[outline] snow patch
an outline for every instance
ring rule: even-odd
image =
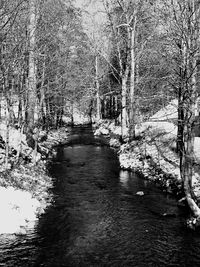
[[[178,119],[178,113],[177,109],[178,105],[178,100],[176,99],[174,99],[166,106],[161,109],[150,118],[150,120],[157,121],[174,121]]]
[[[0,225],[0,234],[5,233],[13,234],[14,233],[21,233],[23,227],[27,227],[31,228],[34,226],[36,218],[36,214],[37,210],[41,205],[38,200],[32,198],[30,193],[21,190],[17,190],[12,187],[4,188],[5,187],[0,187],[0,212],[1,216]]]

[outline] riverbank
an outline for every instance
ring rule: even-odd
[[[124,144],[120,143],[121,126],[115,126],[114,121],[105,120],[94,125],[94,135],[110,135],[110,146],[117,148],[121,168],[141,173],[146,178],[155,181],[164,191],[175,194],[179,200],[182,198],[181,185],[181,181],[178,156],[175,150],[176,146],[177,120],[177,101],[173,100],[170,104],[159,111],[146,121],[136,126],[136,140],[129,142],[127,133],[127,139]],[[193,177],[193,183],[194,191],[198,199],[200,199],[200,172],[198,166],[200,162],[200,137],[195,137],[195,153],[196,165]]]
[[[37,222],[37,219],[44,211],[51,202],[52,198],[49,190],[53,185],[53,181],[51,177],[49,177],[46,171],[46,167],[47,159],[53,156],[53,147],[58,145],[67,141],[69,133],[68,129],[60,128],[62,129],[49,131],[48,133],[44,132],[40,132],[39,137],[38,149],[39,151],[36,156],[37,165],[33,164],[34,151],[28,146],[25,140],[25,136],[20,134],[17,130],[14,129],[10,130],[10,159],[7,168],[1,163],[0,182],[0,212],[1,216],[0,225],[0,234],[25,234],[28,229],[34,228]],[[19,146],[19,137],[22,141],[22,145],[20,157],[16,159]],[[5,152],[2,146],[1,151],[1,156],[0,158],[3,163],[5,154]],[[1,127],[1,133],[2,139],[1,143],[3,146],[4,134],[2,131],[3,127]],[[16,165],[16,160],[18,160]]]

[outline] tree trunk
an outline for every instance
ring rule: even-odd
[[[33,129],[34,125],[34,118],[36,102],[36,67],[35,58],[36,40],[35,36],[36,26],[36,4],[35,0],[30,0],[29,4],[30,6],[30,10],[29,31],[29,60],[28,69],[29,67],[28,76],[28,82],[27,103],[26,117],[27,129],[27,133],[32,134]]]
[[[196,102],[198,98],[197,89],[197,61],[199,53],[198,54],[199,42],[199,16],[197,16],[197,12],[199,12],[199,4],[195,7],[196,1],[194,0],[188,0],[188,9],[190,17],[187,22],[188,31],[187,40],[187,49],[186,53],[187,59],[186,66],[188,74],[187,79],[187,83],[185,87],[185,93],[186,97],[184,97],[184,111],[185,115],[184,117],[185,121],[184,134],[184,143],[185,147],[183,155],[182,170],[181,169],[184,185],[184,189],[187,202],[194,216],[198,219],[198,224],[200,221],[200,209],[195,201],[195,196],[193,191],[192,184],[194,157],[194,140],[195,134],[194,134]]]
[[[127,119],[127,84],[129,69],[127,68],[124,75],[123,74],[122,81],[122,104],[121,121],[121,130],[122,140],[124,139],[126,135]]]
[[[23,100],[22,96],[23,88],[23,81],[21,77],[19,83],[18,99],[19,103],[18,104],[18,127],[20,128],[22,124],[23,119],[23,115],[22,110],[23,112],[22,106],[23,108],[22,100]]]
[[[178,122],[177,135],[177,139],[176,150],[179,155],[180,161],[180,171],[182,168],[182,164],[184,149],[184,116],[183,99],[183,89],[181,85],[179,89],[178,100]]]
[[[74,106],[73,101],[71,101],[71,105],[70,110],[71,108],[70,114],[71,112],[70,116],[71,114],[71,125],[73,128],[74,124]]]
[[[8,168],[9,154],[9,146],[10,148],[9,143],[10,127],[10,120],[9,122],[10,115],[8,109],[8,104],[6,101],[6,109],[5,113],[6,123],[6,133],[5,148],[5,166],[6,170]]]
[[[195,117],[193,111],[194,113],[193,105],[191,104],[192,105],[186,107],[187,109],[186,113],[187,121],[185,139],[185,147],[183,155],[182,166],[181,172],[182,172],[184,186],[184,190],[187,202],[194,216],[200,218],[200,209],[196,203],[195,200],[195,196],[192,187],[193,166],[194,162],[194,121]]]
[[[136,112],[135,89],[135,69],[136,65],[135,50],[135,35],[136,21],[136,17],[135,17],[133,26],[131,30],[130,30],[131,48],[131,64],[130,83],[130,106],[129,119],[130,123],[129,130],[129,139],[132,140],[135,138],[135,120]]]
[[[96,116],[98,122],[102,117],[101,112],[101,105],[100,92],[100,88],[98,74],[99,70],[98,72],[98,55],[96,55],[95,64],[95,73],[96,89],[96,99],[97,107],[96,105],[97,110],[97,114]]]

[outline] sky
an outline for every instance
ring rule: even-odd
[[[80,7],[86,10],[91,14],[93,14],[97,13],[97,12],[102,10],[103,8],[102,2],[99,0],[76,0],[74,1],[76,6],[79,7]]]
[[[91,31],[93,27],[97,28],[105,22],[105,15],[103,5],[101,1],[99,0],[75,0],[75,6],[79,7],[85,11],[84,13],[83,11],[83,24],[87,31]]]
[[[108,48],[107,45],[107,38],[104,33],[103,34],[105,28],[104,25],[106,21],[106,17],[103,4],[102,4],[101,0],[74,0],[75,2],[75,6],[80,8],[86,12],[82,12],[83,23],[83,27],[86,33],[92,42],[92,46],[93,44],[102,54],[105,58],[107,55]]]

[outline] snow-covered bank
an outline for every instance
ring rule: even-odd
[[[119,136],[121,132],[121,126],[115,126],[113,121],[102,121],[96,125],[95,133],[96,135],[103,134],[109,134],[111,138],[110,141],[110,145],[118,148],[119,159],[121,168],[139,172],[143,174],[145,178],[157,181],[166,191],[178,194],[180,193],[181,183],[179,164],[179,159],[177,153],[175,152],[177,128],[177,100],[173,100],[170,104],[160,110],[147,121],[136,126],[136,140],[120,145]],[[200,198],[200,171],[196,168],[192,179],[195,193],[198,198]],[[196,163],[200,163],[200,137],[195,137],[195,155]]]
[[[31,193],[24,191],[18,189],[18,190],[13,187],[3,188],[5,187],[0,187],[0,212],[1,216],[0,225],[0,234],[5,233],[11,233],[22,234],[26,232],[26,228],[33,228],[36,220],[37,210],[41,207],[40,202],[36,198],[32,198]]]
[[[50,133],[40,132],[38,145],[40,152],[37,156],[38,162],[35,167],[32,162],[33,150],[27,145],[24,135],[21,136],[14,128],[10,132],[10,139],[13,140],[10,150],[12,153],[13,149],[17,151],[18,147],[19,139],[23,140],[23,145],[21,154],[20,163],[13,168],[6,171],[2,164],[2,168],[0,174],[0,212],[1,216],[0,225],[0,234],[25,234],[27,230],[35,227],[39,215],[43,213],[45,209],[51,202],[52,197],[48,191],[53,185],[52,178],[46,174],[46,160],[44,160],[52,151],[53,147],[61,143],[66,142],[69,134],[67,129],[63,128],[61,129],[48,132]],[[16,160],[16,153],[10,155],[12,163]],[[24,156],[28,157],[28,160],[25,164]],[[4,134],[0,131],[0,134],[4,140]],[[1,154],[2,162],[4,154]]]

